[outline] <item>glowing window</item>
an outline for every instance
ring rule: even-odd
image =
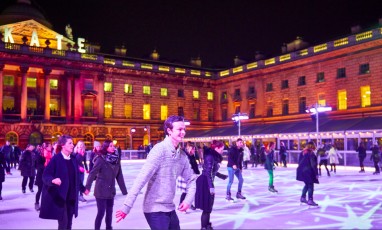
[[[214,100],[214,97],[213,92],[207,92],[207,100],[211,100],[210,101]]]
[[[93,99],[84,99],[84,116],[93,116]]]
[[[113,90],[113,86],[111,82],[105,82],[104,85],[104,91],[107,92],[112,92]]]
[[[161,95],[162,96],[168,96],[168,89],[166,88],[161,88],[161,93],[160,91]]]
[[[125,104],[124,109],[125,118],[130,119],[132,118],[132,104],[128,103],[130,104]]]
[[[151,93],[151,89],[150,86],[143,86],[143,94],[148,95],[152,94]]]
[[[37,79],[35,78],[29,78],[28,76],[27,81],[27,87],[32,88],[36,88],[37,83]]]
[[[168,116],[168,106],[166,105],[161,105],[161,120],[166,120]]]
[[[28,98],[27,101],[27,109],[37,109],[37,99],[35,98]]]
[[[193,90],[193,99],[199,99],[199,91],[195,90]]]
[[[112,116],[112,107],[113,107],[111,102],[105,102],[105,106],[104,104],[105,109],[104,110],[104,114],[105,118],[111,118]]]
[[[12,76],[4,76],[3,81],[3,85],[6,86],[14,86],[14,77]]]
[[[322,106],[326,106],[325,94],[319,94],[318,97],[318,104]]]
[[[346,110],[347,108],[347,94],[346,90],[338,90],[338,110]]]
[[[146,119],[144,120],[150,119],[150,104],[143,104],[143,119]]]
[[[14,109],[15,101],[14,97],[12,96],[4,96],[3,99],[3,109],[5,112],[9,112],[9,113]]]
[[[50,101],[50,111],[52,115],[56,115],[55,112],[56,114],[59,110],[59,100],[56,98],[51,98]]]
[[[362,101],[361,105],[362,107],[366,107],[371,105],[371,95],[370,86],[363,86],[360,88],[361,92],[361,103]]]
[[[132,92],[132,84],[124,84],[124,93],[129,94],[133,93]]]
[[[58,89],[58,80],[56,79],[50,79],[50,89]]]

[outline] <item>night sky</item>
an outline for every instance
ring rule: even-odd
[[[281,55],[281,44],[290,42],[299,36],[312,45],[318,44],[349,35],[351,26],[358,24],[364,29],[377,26],[379,18],[382,18],[382,1],[354,0],[290,0],[264,0],[260,1],[256,0],[218,0],[214,1],[204,0],[173,0],[169,1],[141,0],[34,0],[44,13],[46,17],[53,25],[55,31],[65,35],[65,24],[70,24],[75,38],[82,37],[91,42],[100,44],[102,53],[113,53],[114,46],[125,44],[127,51],[127,56],[147,59],[150,53],[156,48],[159,53],[162,61],[188,64],[191,58],[200,56],[203,67],[214,68],[221,68],[232,67],[234,57],[238,56],[248,62],[254,61],[256,50],[262,53],[267,57]],[[14,0],[0,0],[0,11],[4,9],[5,5]]]

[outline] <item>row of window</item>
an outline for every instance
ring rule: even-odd
[[[8,76],[4,76],[3,83],[5,87],[13,87],[14,85],[14,76],[12,76],[6,75]],[[27,80],[27,87],[30,88],[36,88],[37,86],[37,78],[32,77],[28,77]],[[94,88],[92,79],[85,79],[84,84],[84,89],[87,90],[93,90]],[[133,85],[131,84],[124,84],[124,93],[127,94],[132,94],[133,92]],[[59,89],[58,88],[58,80],[56,79],[50,79],[50,89],[55,90]],[[104,85],[104,91],[107,92],[113,92],[113,84],[110,82],[105,82]],[[151,87],[149,86],[143,86],[143,94],[146,95],[151,95]],[[168,88],[160,88],[160,95],[164,97],[168,97]],[[192,95],[193,99],[200,99],[200,92],[197,90],[193,90]],[[212,101],[214,98],[213,92],[207,92],[207,100]],[[182,89],[178,89],[178,97],[184,97],[184,90]]]
[[[14,87],[15,81],[14,76],[9,75],[5,75],[3,78],[3,83],[4,87]],[[27,87],[30,88],[36,88],[37,86],[37,78],[31,77],[27,77]],[[56,90],[57,88],[58,90],[58,80],[56,79],[50,79],[50,89]]]
[[[131,84],[124,84],[124,93],[127,94],[132,94],[133,92],[133,85]],[[104,91],[107,92],[113,92],[113,83],[109,82],[105,82],[104,85]],[[151,86],[144,85],[142,88],[143,90],[143,94],[146,95],[151,95]],[[162,87],[161,89],[160,87],[160,96],[167,97],[168,95],[168,88],[166,88]],[[193,89],[192,94],[193,99],[200,99],[200,93],[198,90],[194,90]],[[213,92],[207,92],[207,100],[213,100],[214,96],[213,97]],[[184,90],[182,89],[178,89],[178,97],[184,97]]]
[[[359,67],[359,73],[360,75],[365,74],[369,74],[370,72],[369,65],[368,63],[366,64],[361,64]],[[342,78],[346,78],[346,68],[341,68],[337,69],[337,74],[336,78],[338,79]],[[324,72],[319,72],[321,73],[317,73],[316,79],[316,83],[326,82],[325,81],[325,76]],[[298,79],[297,86],[303,86],[307,84],[306,81],[306,76],[300,76]],[[289,80],[282,80],[281,83],[281,89],[285,89],[289,88]],[[274,90],[273,85],[273,83],[267,83],[266,86],[266,92],[270,92]]]

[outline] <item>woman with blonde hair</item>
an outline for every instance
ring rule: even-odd
[[[83,184],[85,175],[85,169],[87,173],[89,172],[88,169],[86,161],[86,157],[85,146],[84,142],[80,140],[81,141],[78,141],[73,151],[76,158],[77,164],[78,164],[78,168],[80,172],[80,180],[81,184]],[[84,202],[88,201],[83,197],[83,196],[82,192],[80,192],[79,199],[79,201]]]

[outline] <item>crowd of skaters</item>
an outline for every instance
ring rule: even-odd
[[[103,144],[94,140],[94,147],[89,155],[89,168],[86,162],[85,142],[80,141],[74,146],[72,137],[65,135],[61,136],[57,142],[53,143],[45,142],[41,145],[28,144],[23,152],[18,147],[7,142],[0,149],[0,200],[2,187],[6,174],[11,175],[10,167],[18,168],[22,176],[21,187],[21,192],[26,194],[26,185],[31,193],[35,184],[38,189],[35,199],[35,209],[40,212],[40,218],[58,220],[58,229],[71,229],[73,216],[78,217],[78,201],[87,202],[83,195],[89,195],[94,181],[94,194],[97,204],[97,213],[94,224],[94,229],[100,229],[101,223],[105,216],[106,229],[112,229],[112,216],[117,183],[123,195],[127,195],[124,203],[116,213],[117,223],[125,218],[129,213],[140,191],[146,184],[148,185],[144,199],[143,208],[145,217],[151,229],[163,229],[164,225],[166,229],[179,229],[179,220],[176,214],[176,209],[184,213],[189,208],[202,210],[201,221],[201,229],[212,229],[210,218],[213,208],[215,196],[214,179],[217,177],[224,180],[228,179],[226,194],[226,201],[233,201],[231,194],[231,188],[235,176],[238,180],[238,186],[236,192],[236,199],[247,199],[243,194],[243,183],[242,170],[247,169],[250,162],[253,168],[261,165],[267,170],[269,177],[268,191],[277,192],[273,184],[273,171],[278,164],[275,158],[275,143],[247,146],[242,139],[238,138],[233,145],[228,147],[228,154],[227,175],[218,171],[223,159],[223,150],[227,148],[222,141],[213,140],[209,146],[195,146],[192,142],[182,143],[185,133],[185,127],[183,123],[183,117],[175,116],[170,116],[165,122],[166,139],[151,148],[144,164],[129,191],[126,187],[121,168],[121,150],[115,147],[112,141],[106,140]],[[328,175],[332,172],[336,173],[337,158],[342,158],[333,144],[320,144],[317,148],[313,142],[309,142],[299,156],[295,179],[304,182],[300,202],[315,206],[319,205],[313,201],[314,186],[321,174],[321,166],[324,165]],[[374,174],[379,174],[381,154],[380,148],[375,143],[371,149],[372,153],[370,159],[374,162],[376,170]],[[286,162],[287,150],[281,141],[279,153],[280,166],[287,167]],[[366,157],[366,151],[362,143],[358,149],[361,171],[364,172],[363,162]],[[173,200],[175,195],[176,183],[183,189],[179,205],[175,205]],[[84,173],[90,173],[85,182]],[[331,165],[331,171],[326,167]]]

